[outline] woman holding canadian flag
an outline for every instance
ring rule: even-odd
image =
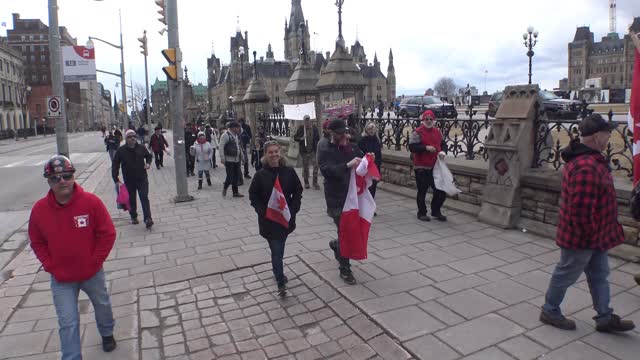
[[[294,169],[286,165],[286,161],[280,154],[280,145],[275,141],[269,141],[264,144],[264,156],[261,161],[263,166],[253,177],[249,190],[250,203],[258,215],[258,222],[260,235],[267,239],[270,247],[273,273],[278,287],[279,296],[287,296],[286,285],[288,280],[284,273],[283,262],[285,243],[289,234],[295,230],[296,225],[295,221],[296,215],[300,209],[303,188],[299,178]]]

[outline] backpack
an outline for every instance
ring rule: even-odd
[[[227,133],[228,139],[229,139],[227,143],[225,145],[223,151],[224,151],[224,155],[230,157],[237,157],[238,155],[238,148],[235,140],[233,136],[229,135],[229,133]]]

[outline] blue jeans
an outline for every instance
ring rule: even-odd
[[[284,272],[283,260],[285,248],[286,239],[281,240],[268,240],[269,246],[271,251],[271,255],[272,269],[274,276],[278,285],[279,286],[284,284]]]
[[[542,308],[545,313],[552,318],[558,319],[563,316],[560,309],[561,304],[568,288],[576,282],[583,271],[586,275],[593,303],[593,307],[597,314],[594,318],[597,324],[604,324],[608,322],[613,311],[609,306],[610,300],[610,289],[608,280],[609,272],[608,255],[607,251],[601,251],[586,249],[574,250],[561,248],[561,258],[554,271],[545,298],[545,303]]]
[[[112,336],[115,322],[113,318],[110,299],[106,287],[104,271],[101,269],[98,273],[88,280],[81,282],[75,282],[65,283],[57,282],[52,275],[51,282],[51,289],[58,319],[59,329],[59,334],[61,345],[62,360],[81,360],[80,317],[78,309],[78,301],[79,291],[83,290],[87,295],[93,304],[98,330],[101,336]]]

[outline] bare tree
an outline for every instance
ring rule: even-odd
[[[456,85],[453,79],[448,77],[442,77],[435,83],[434,88],[435,92],[441,97],[445,97],[449,98],[455,95]]]
[[[133,109],[137,111],[142,111],[144,99],[146,98],[146,93],[144,85],[137,82],[133,84]]]

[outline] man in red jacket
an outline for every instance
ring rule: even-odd
[[[614,124],[606,121],[597,113],[584,118],[579,125],[580,141],[574,139],[562,153],[562,157],[566,164],[563,171],[560,208],[556,242],[561,249],[561,258],[552,275],[540,316],[540,322],[565,330],[576,330],[575,322],[563,316],[560,307],[568,288],[576,282],[581,274],[585,273],[593,301],[593,307],[597,314],[594,318],[597,332],[617,332],[633,330],[635,326],[632,321],[620,319],[609,306],[610,301],[608,250],[624,242],[624,234],[618,219],[616,194],[608,160],[601,152],[606,149]]]
[[[427,110],[421,116],[422,124],[410,135],[409,148],[413,156],[413,165],[416,179],[417,195],[416,200],[418,209],[417,218],[423,221],[430,221],[431,218],[427,215],[427,210],[425,199],[430,186],[433,190],[433,195],[431,203],[431,213],[433,217],[441,221],[446,221],[447,219],[441,212],[441,208],[446,199],[446,192],[436,189],[433,174],[433,169],[438,158],[444,158],[444,153],[441,153],[442,136],[439,130],[434,126],[435,120],[435,115],[431,110]]]
[[[102,339],[102,346],[105,353],[115,350],[116,344],[113,336],[114,320],[109,296],[102,267],[114,244],[116,233],[110,216],[105,206],[99,198],[93,194],[86,192],[74,181],[75,168],[66,156],[56,155],[45,164],[44,175],[50,187],[47,196],[37,201],[32,210],[28,229],[31,246],[46,272],[51,273],[51,289],[58,319],[62,356],[62,360],[81,360],[80,318],[78,310],[78,297],[80,289],[85,292],[93,304],[98,329]]]

